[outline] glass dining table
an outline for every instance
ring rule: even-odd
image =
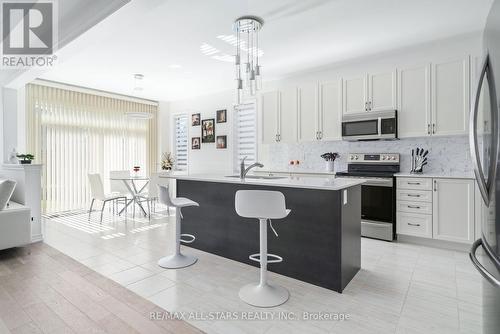
[[[145,217],[149,215],[144,208],[141,202],[141,194],[146,188],[150,182],[150,178],[145,176],[125,176],[123,177],[117,176],[115,177],[111,177],[110,180],[118,181],[122,181],[131,195],[131,199],[128,199],[124,207],[119,211],[119,216],[132,204],[134,204],[134,211],[136,203],[143,213]],[[144,183],[139,185],[138,183]]]

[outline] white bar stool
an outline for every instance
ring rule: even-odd
[[[185,255],[180,252],[180,243],[192,243],[195,239],[195,235],[185,234],[181,234],[181,221],[182,217],[181,208],[192,206],[199,206],[199,204],[187,198],[171,198],[167,186],[158,185],[159,202],[170,207],[176,207],[176,240],[175,251],[173,255],[168,256],[161,258],[158,262],[158,266],[169,269],[176,269],[186,267],[191,265],[198,261],[196,257],[189,255]],[[183,239],[181,237],[186,237],[190,238],[189,240]]]
[[[240,289],[239,296],[243,301],[251,305],[261,307],[272,307],[280,305],[286,302],[289,297],[289,293],[285,288],[269,284],[267,278],[267,264],[272,263],[283,262],[282,258],[273,254],[268,254],[267,247],[267,226],[268,220],[274,233],[277,234],[272,225],[271,219],[280,219],[285,218],[289,214],[291,210],[286,209],[284,195],[280,192],[274,191],[252,190],[240,190],[236,192],[235,201],[235,208],[238,215],[245,218],[254,218],[259,219],[260,225],[260,253],[249,255],[250,259],[260,263],[260,282],[248,284]]]

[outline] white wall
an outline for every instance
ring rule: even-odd
[[[223,109],[227,109],[227,123],[215,123],[215,135],[227,135],[228,138],[227,149],[216,149],[216,143],[201,143],[201,150],[189,150],[189,172],[194,174],[207,172],[214,173],[232,173],[232,154],[233,150],[232,143],[233,93],[228,91],[208,96],[203,96],[191,99],[170,102],[170,114],[172,119],[174,115],[182,113],[188,114],[190,119],[192,114],[197,113],[201,113],[201,120],[212,118],[216,119],[216,110]],[[201,126],[190,127],[189,128],[189,146],[192,137],[201,137]]]
[[[20,128],[17,117],[18,107],[17,90],[8,88],[3,88],[3,154],[4,152],[3,159],[4,162],[8,161],[9,155],[13,148],[16,148],[19,153],[18,142],[18,128]]]
[[[170,103],[166,101],[159,101],[158,124],[158,152],[160,159],[163,152],[169,152],[170,150],[171,132],[170,125]]]

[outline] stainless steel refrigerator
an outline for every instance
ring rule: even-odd
[[[474,265],[483,278],[482,282],[483,306],[483,332],[487,334],[500,333],[500,197],[499,122],[500,105],[498,99],[500,95],[500,0],[495,0],[489,13],[483,35],[483,58],[472,106],[470,128],[470,146],[476,180],[484,203],[481,213],[481,223],[482,237],[475,241],[470,252],[470,257]]]

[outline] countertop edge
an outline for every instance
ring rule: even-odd
[[[396,177],[418,178],[438,178],[459,179],[470,179],[474,180],[475,176],[473,174],[451,175],[431,174],[419,174],[403,173],[401,172],[394,175]]]
[[[224,176],[215,176],[211,177],[200,175],[201,176],[191,175],[159,175],[160,178],[176,179],[180,180],[204,182],[237,184],[248,185],[254,185],[276,187],[296,188],[316,190],[337,191],[350,188],[364,183],[364,180],[354,180],[344,181],[347,179],[333,179],[345,183],[345,184],[338,185],[304,184],[296,183],[289,184],[281,182],[282,180],[277,179],[273,180],[253,180],[241,181],[236,178],[224,178]],[[305,177],[316,182],[321,178],[315,177]],[[325,180],[330,178],[324,177]],[[290,177],[285,179],[290,180]]]

